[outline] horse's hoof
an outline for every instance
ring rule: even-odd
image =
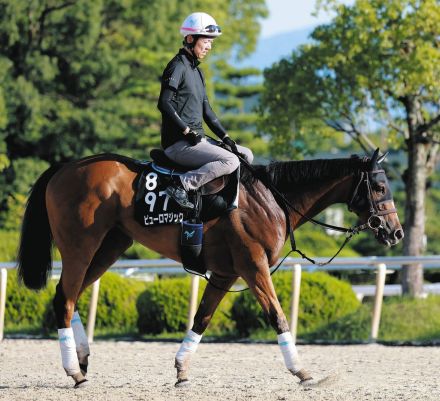
[[[79,367],[80,365],[80,370],[83,376],[85,377],[87,373],[87,365],[85,364],[81,364],[80,362]]]
[[[188,387],[190,385],[190,381],[187,379],[182,379],[180,380],[179,380],[175,383],[175,387]]]
[[[76,389],[80,388],[84,388],[84,387],[88,386],[89,382],[87,379],[84,379],[80,381],[76,383],[75,382],[74,388]]]
[[[299,385],[305,388],[314,387],[318,384],[318,381],[312,378],[305,380],[301,380],[299,383]]]
[[[335,383],[339,378],[339,375],[335,372],[333,372],[327,376],[323,378],[319,379],[310,378],[305,380],[301,380],[299,383],[300,386],[304,388],[310,388],[321,387]]]

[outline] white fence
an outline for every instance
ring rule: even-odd
[[[413,263],[421,263],[425,269],[440,268],[440,256],[435,256],[411,257],[372,257],[350,258],[335,258],[332,264],[322,267],[317,266],[298,258],[286,258],[280,270],[287,270],[292,271],[292,295],[291,300],[290,327],[293,337],[296,338],[300,292],[301,274],[302,270],[310,272],[318,271],[373,270],[377,273],[375,286],[352,286],[359,299],[365,296],[374,296],[372,325],[370,334],[371,340],[377,339],[379,327],[383,295],[396,295],[402,292],[399,285],[385,286],[386,273],[393,272],[387,268],[400,269],[402,265]],[[158,260],[125,260],[117,261],[110,269],[126,277],[143,277],[155,274],[166,275],[187,274],[183,269],[180,263],[167,259]],[[3,338],[6,295],[7,270],[15,268],[16,264],[12,263],[0,263],[0,342]],[[87,334],[90,342],[94,341],[93,337],[97,305],[99,294],[99,279],[93,285],[87,322]],[[191,292],[189,301],[188,320],[187,326],[191,328],[196,310],[196,305],[199,282],[199,276],[192,276]],[[440,293],[440,285],[430,284],[423,287],[426,292]],[[61,263],[56,261],[53,265],[53,276],[60,275]],[[317,258],[316,262],[324,262],[327,258]]]

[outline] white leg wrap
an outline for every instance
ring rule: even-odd
[[[295,374],[302,368],[300,362],[297,350],[290,332],[286,332],[277,336],[279,345],[284,359],[285,364],[288,370]]]
[[[190,355],[196,351],[198,345],[201,340],[202,336],[196,333],[191,330],[189,330],[182,343],[176,355],[176,361],[183,363]]]
[[[87,336],[80,318],[79,314],[76,310],[71,321],[71,325],[73,330],[74,338],[76,345],[76,351],[80,359],[89,355],[90,355],[90,351]]]
[[[63,329],[58,329],[58,333],[60,345],[63,366],[68,376],[70,376],[80,372],[79,364],[77,355],[76,351],[76,347],[74,338],[74,334],[72,328],[65,328]]]

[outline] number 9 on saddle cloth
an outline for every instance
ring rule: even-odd
[[[173,175],[179,175],[190,169],[177,164],[166,157],[165,153],[159,149],[153,149],[150,154],[154,162],[139,162],[142,168],[137,178],[135,202],[135,218],[138,223],[145,227],[169,224],[181,224],[181,249],[182,263],[185,269],[202,274],[207,273],[204,266],[202,245],[203,239],[203,223],[226,213],[238,207],[239,175],[239,169],[227,177],[221,177],[208,183],[197,191],[192,191],[188,194],[191,202],[195,204],[195,208],[191,210],[183,209],[171,198],[166,194],[165,190],[169,184]]]

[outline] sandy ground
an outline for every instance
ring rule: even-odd
[[[58,342],[51,340],[25,340],[7,339],[0,343],[0,400],[43,400],[47,401],[90,400],[96,401],[113,400],[285,400],[421,400],[440,400],[440,347],[389,347],[378,345],[322,346],[298,346],[305,366],[317,377],[336,374],[328,384],[315,388],[304,388],[298,385],[296,378],[286,371],[277,345],[257,344],[202,343],[193,358],[191,372],[191,386],[184,388],[175,388],[174,356],[179,343],[155,342],[99,341],[93,344],[88,377],[91,383],[85,388],[73,390],[73,380],[65,375],[61,365]]]

